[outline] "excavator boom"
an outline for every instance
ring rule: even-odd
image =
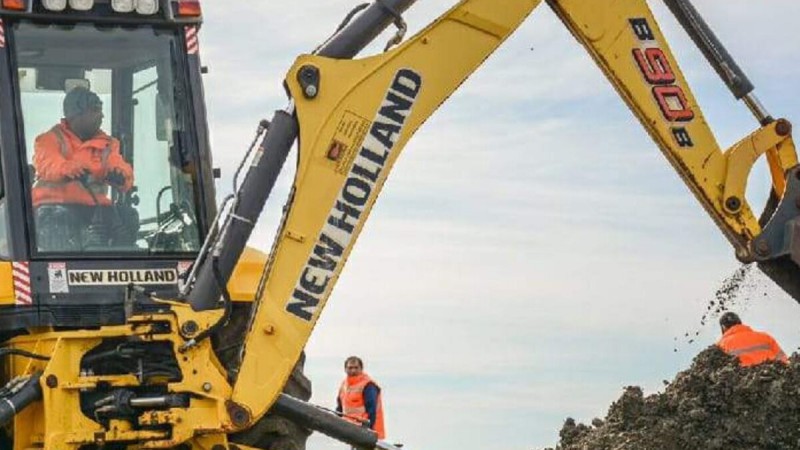
[[[800,254],[792,231],[798,211],[794,204],[797,194],[793,172],[798,163],[791,123],[784,119],[774,120],[753,93],[753,85],[688,0],[665,0],[669,7],[737,99],[742,99],[762,126],[728,149],[721,149],[645,0],[615,2],[613,8],[598,8],[596,3],[574,0],[547,0],[550,6],[589,53],[659,147],[678,174],[734,248],[736,257],[743,262],[757,262],[760,269],[795,299],[800,301]],[[772,179],[772,194],[765,210],[756,216],[744,196],[751,169],[761,155],[765,155]]]
[[[253,324],[267,324],[275,333],[252,327],[245,343],[245,358],[232,399],[260,409],[271,403],[267,400],[257,407],[243,395],[260,381],[262,390],[273,386],[269,399],[279,395],[275,381],[259,379],[257,367],[281,365],[288,369],[300,346],[282,344],[279,329],[303,342],[310,333],[325,304],[380,189],[401,150],[416,129],[517,25],[538,5],[538,1],[500,0],[464,0],[406,43],[381,55],[355,61],[330,59],[312,55],[300,57],[285,79],[296,107],[300,139],[299,165],[289,208],[276,241],[264,289],[266,301],[258,303]],[[688,1],[670,0],[670,6],[737,97],[743,98],[762,125],[729,149],[721,149],[645,0],[611,2],[605,7],[579,0],[548,0],[552,8],[597,63],[734,249],[739,260],[756,262],[788,292],[799,299],[797,263],[784,253],[779,261],[759,248],[763,228],[744,197],[750,169],[759,157],[765,154],[773,177],[773,194],[780,199],[795,184],[791,175],[798,162],[788,120],[772,120],[752,93],[753,87]],[[769,224],[785,224],[798,213],[794,210],[787,214],[763,213]]]
[[[15,351],[11,372],[24,378],[25,396],[8,411],[0,410],[0,418],[16,414],[15,425],[21,443],[15,448],[78,449],[87,444],[135,443],[136,448],[170,448],[187,442],[200,448],[227,448],[229,436],[255,426],[269,410],[360,448],[394,448],[372,433],[281,393],[325,306],[393,166],[411,136],[518,27],[542,0],[462,0],[420,32],[402,43],[405,26],[402,14],[415,0],[376,0],[311,54],[298,57],[284,80],[291,103],[258,129],[261,139],[248,160],[244,181],[213,223],[179,301],[162,299],[141,287],[132,287],[126,295],[126,323],[94,330],[38,331],[10,340]],[[788,120],[773,119],[753,94],[753,87],[688,0],[664,0],[730,88],[757,117],[758,127],[728,149],[721,148],[645,0],[546,0],[549,5],[588,52],[744,262],[754,262],[800,302],[800,243],[793,237],[800,232],[800,170]],[[297,170],[281,223],[257,290],[241,351],[235,364],[223,366],[208,339],[225,326],[231,315],[231,298],[227,285],[294,142],[298,143]],[[143,377],[133,373],[88,373],[81,362],[122,351],[159,350],[181,376]],[[749,172],[763,154],[771,171],[773,200],[758,218],[745,198]],[[392,23],[400,30],[382,54],[352,59]],[[104,421],[93,420],[80,409],[89,399],[101,405]],[[155,307],[145,310],[135,308],[145,300]]]
[[[310,55],[299,57],[285,79],[294,103],[300,141],[298,169],[284,221],[278,233],[265,280],[262,301],[258,302],[244,349],[242,368],[231,399],[253,411],[256,417],[279,396],[280,377],[288,371],[320,315],[385,179],[410,136],[520,23],[540,2],[532,0],[464,0],[407,42],[383,54],[354,61]],[[774,264],[774,258],[764,258],[754,243],[762,236],[762,227],[744,197],[749,171],[759,156],[766,154],[773,178],[773,191],[779,199],[786,190],[787,176],[798,163],[788,121],[771,119],[752,94],[752,86],[690,4],[684,0],[670,2],[675,11],[684,11],[679,17],[733,91],[756,113],[761,126],[728,150],[721,149],[645,0],[610,2],[607,7],[580,0],[548,0],[549,5],[584,46],[733,247],[739,260],[761,262],[762,266]],[[781,286],[794,296],[799,278],[785,273],[796,270],[796,262],[781,265]],[[261,367],[284,367],[272,372],[274,379],[264,378]],[[253,401],[246,393],[255,389],[270,393]],[[787,217],[775,215],[770,223],[786,223]]]

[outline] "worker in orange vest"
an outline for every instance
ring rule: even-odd
[[[32,189],[32,202],[36,212],[37,237],[40,250],[49,251],[70,251],[81,250],[82,244],[80,237],[99,214],[106,217],[111,201],[108,195],[109,187],[113,186],[122,193],[128,192],[133,186],[133,169],[121,156],[119,141],[103,132],[100,128],[103,119],[102,102],[98,95],[81,86],[72,89],[67,93],[63,102],[64,120],[36,138],[33,158],[36,180]]]
[[[381,389],[378,384],[363,371],[364,367],[362,359],[356,356],[352,356],[345,360],[344,367],[347,376],[341,385],[337,399],[337,410],[343,417],[360,425],[367,426],[378,434],[378,439],[385,439],[385,433]]]
[[[741,366],[746,367],[769,361],[775,361],[788,362],[788,358],[774,338],[767,333],[756,331],[744,324],[736,313],[726,312],[720,318],[720,324],[723,335],[717,344],[724,352],[738,357]]]

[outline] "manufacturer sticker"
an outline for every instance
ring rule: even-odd
[[[147,285],[174,285],[178,283],[177,269],[147,269],[143,270],[67,270],[68,285],[70,286],[126,285],[130,284]]]

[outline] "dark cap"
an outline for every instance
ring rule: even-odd
[[[733,326],[741,324],[742,322],[740,318],[736,313],[728,311],[726,312],[720,317],[719,322],[722,328],[725,329],[729,328]]]
[[[77,86],[69,91],[65,97],[63,102],[64,118],[70,118],[79,115],[93,109],[102,108],[102,102],[98,95],[86,88],[81,86]]]

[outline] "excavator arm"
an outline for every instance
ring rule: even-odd
[[[291,200],[272,255],[262,299],[256,306],[253,324],[246,339],[242,368],[231,400],[252,409],[257,414],[266,410],[276,397],[321,313],[388,175],[408,140],[423,123],[506,38],[525,18],[539,2],[534,0],[508,1],[499,9],[496,0],[469,0],[458,5],[406,43],[384,54],[359,60],[342,60],[311,55],[300,57],[289,71],[286,82],[295,104],[299,128],[299,161]],[[256,401],[248,393],[254,390],[266,393]],[[280,368],[266,376],[263,367]]]
[[[241,187],[224,210],[230,211],[194,266],[185,303],[160,301],[164,308],[155,313],[131,315],[126,325],[89,333],[80,331],[52,332],[15,338],[16,349],[49,355],[50,362],[32,361],[20,372],[30,375],[26,386],[41,383],[44,401],[20,412],[15,425],[24,436],[35,417],[47,417],[45,449],[57,448],[51,443],[68,442],[70,450],[91,442],[140,442],[140,448],[167,448],[190,441],[199,448],[228,448],[226,435],[251,427],[269,410],[361,448],[393,448],[368,431],[280,393],[325,306],[373,206],[395,162],[414,132],[542,2],[538,0],[462,0],[415,36],[377,56],[351,59],[392,22],[403,28],[402,14],[415,0],[378,0],[310,55],[299,56],[284,80],[292,103],[276,113],[251,158]],[[752,86],[687,0],[665,0],[735,94],[744,100],[758,119],[759,127],[726,151],[719,146],[645,0],[547,0],[550,5],[600,67],[735,250],[740,261],[755,261],[793,297],[800,300],[797,241],[800,189],[796,154],[788,120],[773,120],[752,94]],[[79,413],[80,392],[121,387],[142,391],[142,381],[131,376],[79,374],[77,359],[104,340],[133,339],[173,348],[183,379],[171,382],[159,398],[135,399],[138,408],[156,408],[140,418],[137,429],[120,420],[105,430]],[[238,368],[226,372],[212,351],[208,336],[227,320],[230,299],[225,287],[294,142],[299,141],[297,173],[254,305]],[[772,175],[773,199],[759,221],[745,199],[748,175],[756,159],[765,154]],[[17,412],[38,398],[30,394],[13,405]],[[375,277],[384,276],[376,264]]]
[[[606,8],[597,7],[597,3],[574,0],[549,0],[548,3],[592,57],[656,143],[678,174],[734,248],[736,257],[743,262],[757,261],[760,268],[788,293],[800,301],[800,256],[795,248],[793,219],[797,217],[796,151],[791,135],[791,123],[784,119],[774,120],[753,94],[753,86],[688,0],[665,0],[665,2],[736,97],[749,107],[761,126],[728,149],[721,149],[645,0],[609,1]],[[772,179],[772,197],[758,219],[745,198],[748,177],[754,164],[764,154]]]
[[[253,323],[246,340],[243,363],[231,400],[246,407],[258,418],[278,397],[283,383],[325,305],[371,209],[396,159],[413,133],[507,37],[540,2],[532,0],[464,0],[403,45],[380,55],[358,60],[345,60],[311,55],[299,57],[284,80],[295,105],[300,141],[298,168],[288,208],[272,254],[261,301],[257,303]],[[744,196],[751,167],[762,154],[767,156],[776,199],[782,198],[798,162],[788,120],[773,120],[751,93],[752,86],[690,4],[684,0],[667,2],[737,96],[744,97],[762,125],[728,150],[721,149],[645,0],[590,2],[579,0],[548,0],[550,6],[597,63],[680,176],[734,248],[739,260],[761,262],[764,268],[777,267],[783,289],[797,296],[798,269],[794,261],[775,262],[774,251],[764,252],[762,227]],[[771,223],[789,223],[785,216],[776,215]],[[255,391],[266,393],[255,400],[246,393]]]
[[[306,56],[299,58],[285,80],[295,104],[300,130],[300,159],[290,209],[278,236],[263,300],[258,306],[245,348],[245,358],[232,399],[262,411],[279,395],[280,380],[265,380],[259,367],[282,365],[286,375],[317,320],[383,184],[405,143],[422,123],[540,2],[532,1],[467,0],[460,3],[404,45],[382,55],[355,61]],[[795,184],[797,158],[788,120],[772,120],[752,94],[752,86],[690,4],[684,0],[669,0],[669,5],[737,97],[744,98],[762,125],[726,151],[721,149],[645,0],[608,1],[606,5],[578,0],[548,0],[548,4],[583,45],[733,247],[740,261],[756,262],[788,292],[797,297],[797,264],[786,256],[785,229],[766,246],[762,226],[745,198],[748,175],[759,156],[766,155],[776,200]],[[270,391],[258,406],[247,402],[244,393],[260,384],[259,391]],[[766,223],[785,224],[798,214],[792,199],[792,209]],[[294,344],[282,346],[281,334],[293,336]],[[775,210],[763,214],[768,220]]]

